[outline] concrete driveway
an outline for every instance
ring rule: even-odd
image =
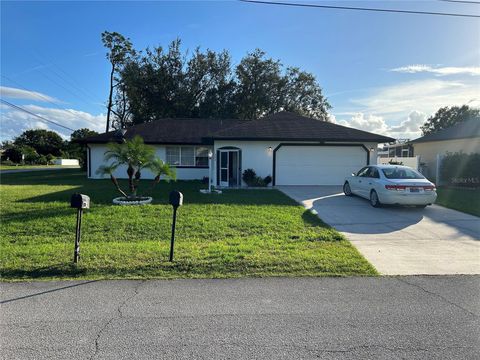
[[[480,218],[435,205],[422,209],[403,207],[394,207],[372,208],[367,200],[357,197],[345,197],[340,186],[281,186],[277,188],[309,209],[314,209],[322,220],[342,232],[377,269],[381,273],[387,275],[446,274],[480,274]]]

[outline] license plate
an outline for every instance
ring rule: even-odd
[[[421,191],[419,190],[421,189],[412,187],[411,189],[410,187],[410,192],[412,192],[417,193]]]

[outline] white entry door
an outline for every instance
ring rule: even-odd
[[[220,169],[219,174],[220,178],[219,181],[219,185],[223,187],[228,187],[229,185],[229,151],[227,150],[220,150]]]

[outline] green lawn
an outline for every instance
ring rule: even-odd
[[[55,171],[1,175],[0,274],[3,280],[67,278],[216,278],[254,276],[314,276],[375,275],[377,271],[340,234],[277,190],[229,190],[223,194],[207,195],[199,193],[199,189],[206,186],[198,182],[183,182],[161,183],[153,194],[155,200],[153,205],[129,207],[111,205],[111,199],[117,195],[109,180],[88,180],[80,170]],[[92,208],[84,213],[80,264],[76,267],[71,265],[73,252],[75,221],[75,210],[69,207],[69,198],[73,192],[83,192],[92,198]],[[168,263],[172,210],[167,203],[167,195],[173,188],[184,192],[184,206],[179,209],[174,263]]]
[[[478,216],[480,216],[480,189],[470,190],[472,189],[444,188],[438,188],[437,191],[438,196],[436,202],[437,204],[453,209]]]

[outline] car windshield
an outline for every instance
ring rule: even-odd
[[[386,169],[382,169],[382,171],[385,177],[389,179],[424,179],[424,176],[423,176],[419,173],[411,169],[405,168],[384,168]]]

